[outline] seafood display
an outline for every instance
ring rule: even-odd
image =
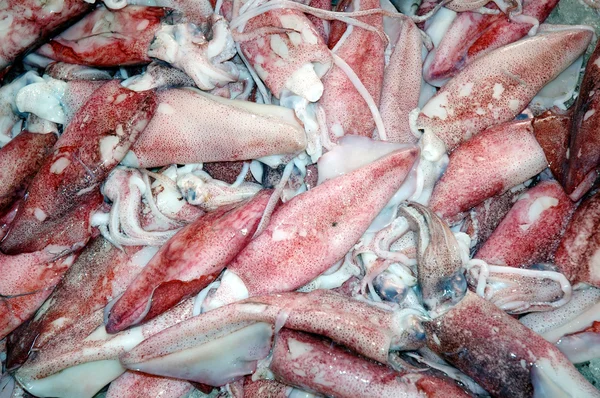
[[[600,398],[600,43],[600,6],[596,1],[548,0],[424,0],[420,2],[377,0],[0,0],[0,398],[43,397],[74,398],[285,398],[289,397],[524,398]],[[564,10],[574,8],[586,15],[578,21],[563,16]]]

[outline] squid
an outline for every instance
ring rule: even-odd
[[[471,292],[467,292],[463,300],[444,314],[424,324],[427,334],[428,347],[471,377],[491,394],[496,396],[531,397],[533,392],[556,396],[560,394],[577,396],[594,397],[600,396],[600,392],[585,379],[562,353],[554,346],[495,306]]]
[[[163,245],[149,263],[110,309],[106,325],[107,332],[115,333],[133,325],[152,319],[182,300],[198,293],[216,279],[226,265],[250,242],[260,222],[271,195],[270,191],[266,190],[259,193],[251,199],[236,206],[225,206],[200,218],[182,229]]]
[[[577,59],[589,45],[593,32],[587,27],[570,27],[541,29],[537,35],[494,50],[472,62],[446,84],[420,111],[414,122],[413,129],[432,132],[445,144],[448,151],[453,151],[462,143],[477,135],[486,129],[511,120],[524,110],[539,90]]]
[[[400,373],[379,364],[357,357],[342,348],[304,333],[283,329],[277,336],[273,349],[273,356],[270,367],[276,379],[309,391],[315,391],[332,396],[348,398],[361,396],[428,397],[466,398],[470,395],[452,381],[424,373]]]
[[[225,306],[192,318],[153,336],[122,356],[121,361],[129,369],[162,376],[180,378],[216,386],[224,385],[254,371],[258,360],[265,358],[269,352],[274,327],[276,331],[283,327],[296,330],[321,334],[352,349],[362,355],[385,364],[389,363],[390,350],[406,349],[423,346],[419,323],[422,316],[419,312],[383,309],[327,290],[317,290],[310,293],[290,293],[252,298]],[[222,352],[220,347],[238,346],[241,352]],[[333,322],[341,326],[336,328],[328,328]]]
[[[564,234],[554,255],[554,261],[558,270],[564,274],[572,283],[576,284],[582,282],[596,286],[600,286],[600,277],[597,257],[600,241],[596,230],[597,226],[600,222],[600,198],[597,193],[582,202],[575,212]]]
[[[82,19],[38,49],[37,54],[56,61],[100,67],[111,67],[123,65],[149,64],[148,48],[161,24],[161,20],[167,15],[168,10],[158,7],[151,7],[131,6],[115,11],[100,6]]]
[[[20,207],[7,235],[0,245],[0,249],[6,253],[30,252],[53,246],[55,251],[70,251],[85,244],[89,238],[89,213],[99,207],[102,199],[97,187],[108,174],[125,156],[128,150],[149,122],[157,106],[155,94],[151,91],[137,93],[120,86],[117,81],[110,81],[100,87],[77,113],[56,144],[54,154],[46,160],[28,188],[28,195]],[[71,228],[57,228],[64,233],[56,234],[57,225],[64,225],[65,219],[73,223]]]
[[[596,168],[600,161],[600,144],[597,140],[597,129],[600,111],[598,108],[600,84],[600,46],[597,46],[587,64],[573,116],[570,133],[569,154],[564,183],[565,189],[573,201],[577,201],[590,189],[597,176]]]
[[[509,122],[488,129],[457,148],[450,156],[449,165],[442,177],[435,185],[429,205],[432,210],[451,223],[455,223],[463,218],[463,213],[487,199],[496,195],[501,194],[533,177],[546,168],[548,163],[543,150],[535,138],[531,120],[523,120]]]
[[[2,339],[29,318],[52,292],[54,287],[73,263],[74,255],[57,259],[54,254],[43,251],[29,253],[12,256],[0,255],[0,271],[3,275],[0,287],[0,339]]]
[[[53,126],[44,130],[50,131],[33,132],[25,130],[20,133],[0,150],[0,212],[6,211],[13,202],[21,197],[23,192],[27,187],[46,159],[50,154],[53,146],[57,139]]]
[[[42,2],[35,0],[10,0],[4,4],[0,13],[0,18],[3,22],[3,41],[0,47],[0,76],[4,75],[15,60],[33,47],[42,42],[63,26],[70,23],[82,16],[93,7],[89,3],[78,0],[69,0]]]
[[[277,154],[297,154],[306,148],[306,134],[292,111],[281,107],[236,100],[228,100],[189,88],[167,90],[157,94],[158,106],[156,112],[141,136],[133,145],[121,163],[129,167],[146,168],[175,164],[244,160]],[[220,119],[214,117],[215,113],[226,116]],[[203,112],[196,111],[204,108]]]
[[[542,23],[556,6],[559,1],[553,0],[527,0],[523,2],[522,16],[521,21],[513,20],[508,16],[500,13],[492,14],[479,13],[475,11],[461,12],[452,22],[439,45],[427,55],[424,68],[424,76],[426,81],[437,86],[441,85],[454,76],[462,69],[478,58],[496,49],[519,40],[537,28],[537,24]]]
[[[9,339],[8,350],[8,367],[12,369],[24,363],[32,352],[43,350],[46,345],[75,327],[85,332],[91,332],[97,325],[88,321],[93,314],[104,309],[107,304],[121,295],[157,251],[158,247],[140,247],[130,246],[120,250],[102,237],[97,237],[90,242],[62,278],[54,291],[48,291],[48,298],[28,324],[18,333],[12,334]]]
[[[294,290],[308,283],[344,256],[398,189],[408,174],[419,154],[415,147],[393,152],[368,165],[326,182],[288,201],[273,213],[267,226],[229,265],[216,292],[208,298],[207,308],[214,308],[220,305],[251,296]],[[321,253],[315,257],[308,253]],[[288,272],[293,266],[294,272]]]
[[[323,109],[330,141],[335,143],[342,135],[351,134],[372,137],[376,125],[380,138],[385,139],[385,132],[379,112],[373,112],[379,105],[384,76],[384,51],[387,43],[375,32],[351,25],[341,29],[341,22],[333,22],[329,42],[336,64],[323,79],[324,92],[319,102]],[[338,9],[351,8],[355,11],[379,8],[379,1],[368,0],[354,2],[346,1],[338,4]],[[379,15],[371,15],[360,19],[377,30],[383,30],[383,18]],[[334,34],[336,23],[338,27],[338,34]]]
[[[543,181],[520,196],[492,234],[476,253],[475,258],[480,259],[492,264],[516,267],[526,267],[538,263],[549,262],[559,243],[560,238],[565,229],[575,209],[575,205],[569,199],[558,182],[554,181]]]

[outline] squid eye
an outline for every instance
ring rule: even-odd
[[[442,294],[441,301],[450,301],[454,303],[461,300],[466,293],[467,289],[467,283],[465,275],[460,270],[451,276],[442,281],[440,286]]]

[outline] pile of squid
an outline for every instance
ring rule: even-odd
[[[137,0],[2,0],[0,8],[0,397],[122,398],[135,397],[441,397],[600,397],[600,391],[574,367],[600,357],[600,195],[596,185],[600,163],[600,50],[592,27],[545,23],[559,0],[425,0],[420,4],[378,0]],[[581,6],[600,17],[598,2],[588,0]]]

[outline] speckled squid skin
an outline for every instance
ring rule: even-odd
[[[54,154],[47,159],[29,187],[27,195],[16,216],[7,235],[0,245],[0,249],[7,254],[40,250],[49,245],[59,246],[64,250],[69,250],[87,240],[88,237],[66,236],[56,239],[52,235],[56,231],[48,231],[43,227],[62,219],[70,212],[81,210],[99,194],[99,186],[108,174],[123,158],[130,147],[149,122],[157,105],[154,91],[134,92],[121,86],[118,81],[110,81],[99,88],[73,118],[56,144]],[[85,211],[78,215],[86,220]],[[69,230],[69,226],[62,226],[61,230]]]
[[[560,238],[570,219],[575,209],[575,205],[567,196],[559,183],[555,181],[544,181],[530,189],[519,198],[494,232],[476,254],[475,258],[481,259],[490,264],[517,267],[526,266],[549,261],[557,246]]]
[[[146,324],[120,334],[107,336],[103,333],[102,318],[102,309],[93,313],[85,322],[91,325],[95,324],[95,328],[91,332],[76,327],[69,329],[48,343],[43,350],[38,351],[37,355],[30,357],[26,363],[17,370],[16,375],[20,382],[26,385],[28,381],[35,381],[55,374],[67,368],[81,364],[104,360],[115,360],[128,349],[126,340],[131,337],[139,339],[147,338],[192,316],[193,300],[189,299],[179,304]],[[104,337],[86,339],[94,333]]]
[[[462,145],[451,154],[449,165],[441,179],[435,185],[429,206],[433,210],[446,220],[451,222],[462,218],[462,213],[491,197],[502,193],[515,186],[533,177],[547,167],[547,161],[543,151],[534,137],[531,119],[506,123],[490,128]]]
[[[453,77],[465,66],[482,56],[498,48],[516,41],[526,36],[533,25],[511,21],[508,15],[501,13],[494,15],[487,15],[470,11],[460,13],[455,19],[439,45],[428,57],[424,73],[425,81],[440,81]],[[541,23],[547,18],[558,2],[557,0],[525,0],[523,4],[523,14],[536,18]]]
[[[439,218],[432,210],[417,203],[408,203],[407,205],[399,207],[399,213],[405,217],[418,238],[417,265],[418,282],[422,292],[422,300],[427,310],[435,311],[444,305],[454,303],[444,297],[448,289],[448,281],[461,272],[462,262],[460,250],[456,239],[446,223]],[[459,300],[464,292],[456,292],[458,297],[451,300]]]
[[[593,35],[591,30],[577,28],[541,32],[536,35],[497,49],[474,61],[453,78],[421,109],[415,126],[422,130],[430,130],[444,142],[448,151],[452,151],[461,144],[486,129],[511,120],[520,113],[543,86],[554,78],[580,56],[586,49]]]
[[[251,376],[244,378],[242,396],[244,398],[288,398],[289,392],[293,389],[291,387],[273,380],[263,379],[253,381]]]
[[[371,137],[375,128],[375,122],[367,104],[346,75],[339,67],[335,66],[323,77],[324,91],[323,96],[319,102],[325,111],[327,127],[329,132],[331,141],[336,142],[341,136],[349,134]],[[352,69],[359,78],[377,105],[379,105],[384,73],[384,52],[386,44],[376,32],[372,32],[353,26],[347,26],[342,23],[332,23],[329,46],[337,45],[339,37],[335,35],[335,28],[341,25],[346,29],[351,29],[351,33],[346,37],[344,41],[334,53],[344,60]],[[379,15],[357,18],[381,31],[383,31],[383,18]],[[378,0],[361,0],[356,2],[360,11],[380,7]],[[337,9],[343,11],[345,6],[350,5],[350,0],[338,3]]]
[[[375,396],[413,397],[426,396],[419,393],[414,383],[404,383],[400,381],[398,373],[383,365],[361,359],[340,347],[333,345],[329,342],[303,333],[284,329],[278,333],[273,350],[273,358],[270,367],[278,380],[286,384],[294,385],[306,390],[342,398]]]
[[[573,284],[581,282],[600,287],[600,235],[597,230],[600,220],[600,195],[596,193],[584,200],[575,212],[563,236],[554,256],[554,260],[559,272],[563,273]]]
[[[569,143],[570,130],[572,115],[571,111],[564,114],[559,114],[550,110],[534,118],[533,122],[534,132],[536,139],[544,151],[551,171],[555,179],[561,183],[564,188],[564,172],[568,163],[567,154]]]
[[[131,153],[135,154],[135,161],[127,164],[131,166],[145,168],[179,164],[256,159],[265,156],[277,154],[297,154],[306,148],[307,141],[305,131],[295,117],[293,111],[277,106],[265,105],[235,100],[225,100],[191,89],[170,89],[157,94],[158,108],[151,122],[131,149]]]
[[[388,65],[385,70],[381,96],[380,111],[387,135],[387,141],[401,143],[415,143],[419,140],[411,131],[409,121],[409,112],[418,107],[422,77],[422,38],[418,29],[412,20],[406,18],[402,23],[401,31]]]
[[[571,128],[571,139],[569,147],[569,156],[568,165],[565,175],[565,189],[574,201],[580,199],[590,189],[576,190],[585,181],[587,175],[594,173],[600,161],[600,45],[598,45],[588,61],[574,113]]]
[[[66,273],[46,302],[37,312],[33,320],[9,337],[8,348],[8,367],[12,368],[23,363],[32,351],[41,349],[56,336],[76,325],[81,329],[90,333],[96,325],[86,325],[83,321],[96,311],[100,310],[106,306],[109,301],[121,294],[141,270],[141,265],[137,263],[135,255],[140,251],[141,247],[125,246],[123,250],[117,248],[101,236],[92,240],[81,253],[76,261]]]
[[[6,211],[13,201],[20,197],[51,151],[52,147],[57,140],[57,136],[51,132],[45,134],[23,131],[0,150],[0,212]]]
[[[411,169],[420,152],[416,147],[394,152],[366,166],[340,177],[329,180],[305,193],[299,195],[287,202],[274,212],[266,229],[241,252],[228,267],[228,272],[232,272],[243,281],[252,296],[295,290],[312,280],[344,256],[366,230],[375,217],[399,188]]]
[[[347,347],[364,356],[387,364],[389,352],[393,346],[402,342],[404,332],[414,335],[414,330],[404,330],[394,312],[384,310],[374,306],[328,290],[316,290],[309,293],[292,292],[269,296],[256,297],[237,302],[209,311],[162,332],[146,340],[122,357],[121,361],[127,368],[146,370],[143,363],[153,362],[174,353],[193,348],[222,336],[226,333],[255,322],[266,322],[277,328],[282,322],[286,328],[319,334]],[[169,368],[170,372],[178,370]],[[419,344],[410,347],[417,348]],[[334,329],[330,325],[337,325]]]
[[[158,7],[129,6],[119,10],[110,10],[104,7],[100,6],[75,24],[39,48],[36,53],[56,61],[100,67],[116,67],[124,65],[130,65],[145,64],[151,61],[147,54],[155,33],[160,27],[162,18],[166,16],[168,10]]]
[[[288,9],[271,10],[250,20],[243,31],[255,35],[260,29],[271,28],[293,29],[295,32],[276,34],[259,34],[257,38],[240,43],[240,48],[261,79],[272,92],[275,97],[279,98],[283,90],[287,89],[313,102],[318,100],[323,92],[322,87],[309,87],[310,83],[320,85],[318,79],[331,65],[332,61],[328,47],[319,33],[305,14],[296,10]],[[317,80],[296,81],[303,87],[296,87],[290,84],[293,75],[297,73],[304,67],[313,63],[321,64],[320,71],[311,77]]]
[[[547,361],[554,367],[562,370],[575,380],[589,395],[582,396],[598,396],[595,388],[586,381],[556,347],[489,302],[469,291],[461,302],[445,314],[426,323],[428,347],[471,377],[493,396],[517,398],[530,398],[534,392],[531,382],[531,373],[534,363],[541,360]]]
[[[107,392],[106,398],[145,398],[149,397],[172,398],[182,398],[193,389],[193,385],[186,381],[160,377],[132,371],[127,371],[122,375],[111,383]]]
[[[415,397],[431,398],[435,397],[456,398],[465,398],[470,396],[451,381],[444,380],[425,374],[401,374],[381,364],[358,357],[351,352],[326,340],[320,339],[305,333],[284,329],[278,333],[273,349],[273,357],[270,367],[277,380],[290,385],[297,386],[306,391],[313,391],[319,394],[343,398],[374,397]]]
[[[33,0],[6,0],[0,10],[0,20],[9,26],[3,32],[3,38],[0,44],[0,77],[6,69],[15,59],[42,42],[53,33],[93,8],[93,4],[78,0],[45,1]]]
[[[182,229],[161,247],[157,253],[131,284],[111,309],[106,326],[108,333],[116,333],[134,324],[144,322],[162,313],[185,298],[196,294],[215,280],[225,267],[251,240],[261,219],[273,190],[263,190],[253,198],[237,206],[229,206],[207,214]]]
[[[28,253],[14,256],[0,255],[0,273],[2,277],[0,281],[0,339],[4,338],[13,330],[29,318],[49,295],[62,276],[69,268],[75,259],[71,256],[56,260],[54,255],[43,252]]]
[[[470,210],[460,230],[466,233],[472,238],[472,251],[476,251],[485,243],[509,211],[519,195],[525,191],[525,186],[509,190],[502,194],[487,199],[483,202]]]

